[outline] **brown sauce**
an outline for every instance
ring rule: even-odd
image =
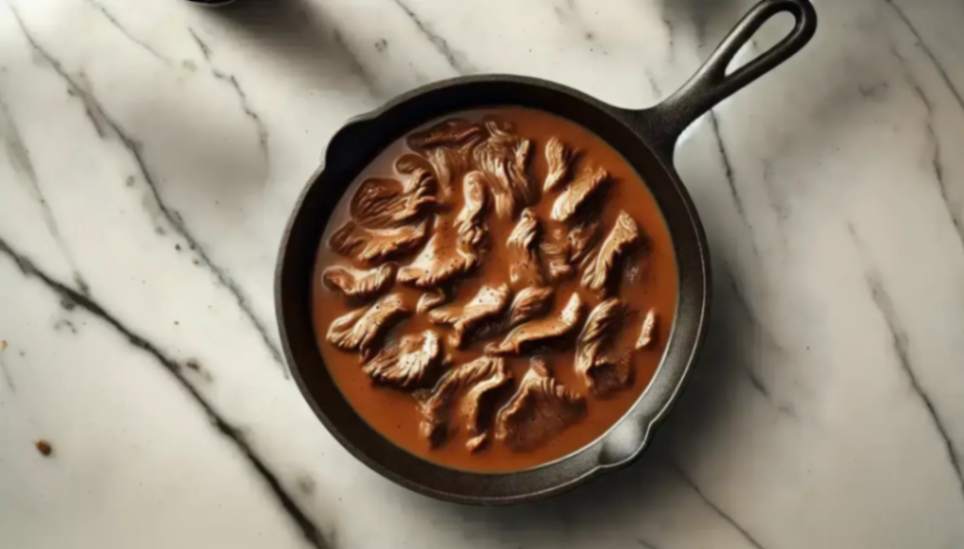
[[[428,460],[457,469],[491,472],[520,470],[558,459],[594,441],[625,414],[647,386],[663,354],[677,299],[677,271],[668,231],[657,205],[638,174],[613,148],[582,126],[544,111],[509,106],[457,113],[429,123],[387,147],[352,183],[329,221],[318,253],[313,284],[314,326],[324,361],[337,385],[354,409],[375,429],[397,445]],[[596,234],[584,250],[566,248],[570,235]],[[529,307],[512,305],[522,293]]]

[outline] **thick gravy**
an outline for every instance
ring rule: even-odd
[[[354,180],[328,223],[317,258],[313,284],[314,325],[322,355],[339,389],[365,421],[394,443],[423,458],[454,468],[490,472],[519,470],[554,460],[589,444],[615,423],[633,404],[649,382],[663,354],[677,299],[677,272],[669,235],[660,211],[640,177],[613,148],[585,128],[548,112],[509,106],[459,113],[431,122],[391,144]]]

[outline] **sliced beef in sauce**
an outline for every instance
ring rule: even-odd
[[[408,315],[411,311],[399,293],[392,293],[381,298],[370,306],[352,311],[334,320],[329,327],[326,338],[335,346],[346,351],[359,351],[363,357],[371,356],[376,349],[380,338],[391,325],[403,317]]]
[[[397,280],[402,283],[424,289],[434,288],[453,279],[467,274],[479,265],[480,258],[477,252],[460,241],[456,232],[451,226],[444,225],[438,227],[426,245],[411,263],[400,268],[397,275]]]
[[[487,441],[488,432],[493,422],[501,393],[511,385],[512,376],[506,367],[498,367],[494,373],[472,385],[467,391],[461,401],[460,412],[465,424],[465,428],[471,437],[466,443],[466,448],[473,452],[480,449]]]
[[[432,172],[432,165],[427,159],[417,154],[408,153],[402,155],[397,158],[394,164],[394,169],[398,174],[407,175],[411,175],[423,172]]]
[[[535,285],[540,285],[544,282],[537,250],[538,250],[537,242],[540,230],[539,223],[531,209],[526,208],[522,211],[519,220],[507,238],[506,247],[509,254],[509,282],[515,287]]]
[[[424,243],[428,233],[428,220],[419,223],[384,229],[369,229],[361,226],[353,221],[349,221],[335,232],[331,237],[329,241],[331,248],[343,255],[365,263],[376,264],[395,257],[399,257],[414,251]]]
[[[603,168],[597,167],[579,174],[555,200],[550,216],[552,220],[563,222],[567,221],[574,216],[579,209],[584,204],[609,181],[608,172]]]
[[[495,438],[515,451],[525,451],[538,447],[582,417],[586,411],[585,398],[567,389],[550,375],[544,363],[534,359],[529,369],[520,382],[518,390],[497,414],[495,424]]]
[[[486,345],[486,353],[502,355],[509,354],[520,354],[525,349],[540,343],[547,342],[571,334],[579,325],[582,320],[585,308],[581,299],[577,293],[573,293],[559,315],[542,318],[524,323],[511,330],[499,343]]]
[[[554,293],[553,287],[544,287],[530,286],[517,293],[512,302],[509,308],[508,318],[510,327],[516,326],[522,323],[544,315],[551,310]]]
[[[395,227],[422,218],[436,202],[434,194],[435,186],[434,176],[426,170],[417,170],[410,180],[409,188],[405,188],[402,183],[394,179],[374,178],[364,181],[354,195],[350,205],[350,212],[357,223],[368,228],[381,229]]]
[[[384,291],[394,282],[395,268],[393,264],[384,264],[378,267],[367,270],[356,269],[348,266],[333,266],[326,269],[322,274],[322,281],[330,290],[337,291],[347,297],[357,299],[367,299]]]
[[[356,190],[341,201],[334,228],[317,266],[323,285],[346,299],[314,293],[315,319],[327,328],[321,346],[330,370],[366,419],[407,449],[454,466],[498,470],[552,458],[593,437],[637,393],[629,394],[638,357],[649,366],[656,355],[642,349],[657,349],[655,310],[642,317],[637,311],[664,303],[666,280],[660,253],[652,254],[653,263],[635,260],[647,237],[627,211],[649,224],[653,210],[649,204],[626,204],[646,197],[619,185],[638,185],[639,179],[585,135],[520,117],[520,131],[500,118],[474,114],[434,123],[390,145],[354,183]],[[587,400],[593,400],[592,416],[548,446],[548,442],[588,413]],[[491,445],[491,463],[469,458]],[[411,424],[401,424],[412,410],[419,415]],[[556,376],[541,357],[553,357]],[[536,453],[520,454],[547,444]],[[403,317],[415,316],[396,328]],[[429,450],[449,443],[444,451]]]
[[[505,310],[511,297],[511,291],[506,283],[499,286],[484,286],[465,304],[451,304],[439,307],[429,311],[429,320],[434,323],[452,326],[451,344],[457,348],[461,347],[467,335],[488,321],[496,320]]]
[[[446,203],[455,191],[457,179],[470,169],[473,149],[488,135],[483,125],[460,119],[450,119],[418,132],[413,133],[406,141],[412,149],[424,154],[434,173],[439,187],[440,202]]]
[[[423,314],[444,303],[449,299],[448,293],[442,287],[428,290],[422,294],[420,296],[416,304],[416,314]]]
[[[546,261],[549,276],[551,280],[557,280],[568,277],[575,272],[591,253],[601,236],[598,221],[584,221],[572,227],[561,227],[554,230],[551,239],[542,243],[541,248],[542,254]]]
[[[620,256],[633,246],[637,245],[641,241],[641,236],[637,224],[625,211],[620,211],[613,227],[593,257],[588,262],[583,271],[581,282],[584,287],[591,290],[604,293],[610,290],[610,280],[613,276]]]
[[[526,169],[531,148],[531,141],[521,137],[502,127],[496,121],[487,121],[485,125],[491,136],[473,149],[473,158],[477,168],[485,173],[494,199],[494,210],[501,219],[512,219],[519,209],[534,203],[538,198],[538,189],[527,176]]]
[[[653,309],[649,309],[646,314],[643,320],[638,338],[635,344],[635,349],[639,350],[647,348],[654,342],[657,320],[656,311]]]
[[[481,244],[486,236],[486,229],[484,225],[484,217],[488,194],[486,190],[485,175],[477,170],[467,173],[463,180],[464,206],[455,219],[455,225],[460,241],[470,246],[475,247]]]
[[[629,383],[629,361],[625,358],[617,358],[612,354],[611,343],[622,326],[627,312],[625,304],[617,298],[611,298],[601,302],[591,311],[577,340],[574,366],[577,373],[581,375],[589,388],[594,394],[605,395]]]
[[[617,354],[611,350],[598,356],[586,374],[590,382],[589,388],[593,395],[602,398],[609,397],[615,392],[628,386],[633,380],[633,372],[631,358],[628,353]]]
[[[575,156],[574,152],[558,138],[554,136],[546,142],[544,153],[548,169],[543,185],[543,191],[548,192],[554,190],[564,182],[569,173],[570,168]]]
[[[457,147],[480,140],[484,138],[485,130],[480,124],[459,118],[450,118],[423,130],[415,132],[408,136],[407,143],[413,150],[422,151],[439,147]]]
[[[419,431],[432,447],[440,446],[447,438],[450,422],[450,415],[455,403],[478,383],[486,383],[485,388],[475,393],[477,404],[487,390],[494,390],[511,376],[502,358],[484,356],[470,362],[462,364],[444,374],[432,391],[422,396],[419,405],[420,420]],[[475,412],[475,418],[481,417],[479,406],[466,406],[466,410]]]
[[[437,334],[431,330],[426,330],[418,334],[405,335],[395,344],[386,347],[364,365],[363,370],[374,382],[403,389],[408,389],[422,386],[435,372],[443,361],[443,349]]]

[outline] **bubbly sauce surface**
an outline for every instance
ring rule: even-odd
[[[677,269],[665,220],[641,178],[616,150],[586,128],[551,113],[522,107],[504,106],[456,113],[428,123],[391,144],[363,170],[342,197],[323,234],[312,282],[314,327],[323,359],[338,387],[359,415],[383,436],[413,454],[451,468],[483,472],[505,472],[525,469],[560,458],[593,442],[626,413],[647,386],[662,357],[677,301]]]

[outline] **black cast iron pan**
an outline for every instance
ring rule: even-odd
[[[500,504],[532,500],[562,491],[608,470],[627,465],[641,453],[653,429],[677,395],[700,346],[707,325],[710,279],[707,245],[698,215],[672,164],[673,148],[682,131],[707,110],[793,55],[809,41],[816,29],[816,14],[808,0],[762,0],[737,25],[696,74],[673,95],[655,107],[639,110],[618,108],[556,83],[520,76],[494,75],[463,77],[431,84],[399,97],[378,110],[352,120],[334,135],[328,147],[324,167],[310,180],[292,216],[283,239],[276,274],[276,310],[286,356],[303,395],[326,427],[352,454],[383,475],[407,487],[438,498],[468,503]],[[671,235],[679,271],[678,306],[663,360],[649,386],[630,410],[614,427],[593,443],[557,461],[528,470],[504,474],[473,473],[451,469],[428,462],[394,445],[367,425],[340,394],[323,363],[312,326],[311,291],[314,260],[326,222],[350,182],[386,145],[423,123],[452,112],[486,106],[513,104],[551,111],[591,129],[621,153],[641,175],[660,206]],[[743,66],[727,74],[727,67],[738,51],[767,20],[784,11],[794,16],[794,27],[782,41]]]

